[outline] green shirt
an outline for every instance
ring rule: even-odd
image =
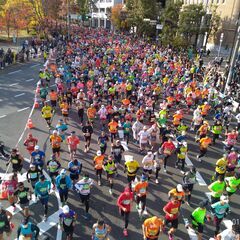
[[[206,208],[203,209],[199,207],[197,208],[193,211],[192,215],[195,220],[195,222],[193,219],[193,224],[195,223],[196,226],[196,223],[204,224],[206,213]]]
[[[226,190],[231,193],[237,192],[236,191],[240,184],[240,179],[236,179],[233,175],[232,177],[229,177],[225,178],[225,181],[229,183],[227,184],[230,185],[226,187]]]
[[[209,185],[209,189],[212,190],[212,193],[211,193],[213,197],[218,198],[221,196],[224,190],[226,185],[225,182],[221,182],[221,183],[217,181],[213,182],[213,183]]]
[[[129,133],[131,128],[131,123],[130,122],[128,123],[124,123],[123,127],[124,129],[124,133]]]

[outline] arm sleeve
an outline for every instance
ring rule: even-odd
[[[36,237],[38,237],[40,230],[38,226],[34,224],[31,225],[31,229],[34,233],[35,232]]]

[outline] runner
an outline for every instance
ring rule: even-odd
[[[23,210],[25,218],[29,216],[29,200],[31,200],[32,199],[31,192],[29,188],[24,186],[25,185],[21,182],[18,183],[18,187],[17,189],[14,193],[15,199],[16,202],[20,204],[20,205]]]
[[[4,231],[6,234],[7,238],[8,239],[10,240],[11,238],[11,222],[10,222],[12,218],[12,214],[8,211],[3,209],[2,203],[0,203],[0,240],[2,240],[7,239],[5,238],[4,237]]]
[[[59,133],[55,130],[54,130],[52,135],[50,135],[50,143],[52,148],[52,152],[54,155],[55,153],[57,157],[60,158],[60,151],[62,139],[58,134]]]
[[[112,143],[111,153],[114,159],[114,160],[116,167],[116,169],[120,164],[122,159],[122,155],[124,152],[125,151],[123,145],[122,147],[121,142],[122,141],[118,140],[117,139],[116,144]],[[116,175],[118,174],[117,172],[117,168],[116,170]]]
[[[215,239],[220,230],[220,225],[224,217],[228,214],[230,206],[228,205],[229,201],[228,196],[221,195],[223,196],[220,197],[220,201],[215,203],[211,205],[211,209],[213,210],[214,218],[214,223],[216,227],[215,232],[214,238],[215,236]]]
[[[177,196],[173,196],[168,203],[164,206],[163,211],[166,215],[165,216],[165,221],[164,221],[165,226],[171,225],[170,226],[170,230],[169,228],[168,234],[169,240],[173,240],[173,235],[176,231],[178,227],[178,221],[180,206],[181,205],[180,201],[179,201]]]
[[[109,130],[110,134],[111,141],[113,144],[114,138],[115,140],[117,135],[118,129],[118,124],[114,119],[114,117],[108,125]]]
[[[19,149],[13,148],[11,152],[9,160],[6,164],[7,166],[11,163],[13,171],[13,172],[17,172],[21,173],[23,165],[23,162],[24,160],[22,156],[18,150]]]
[[[31,154],[34,150],[34,148],[37,144],[38,143],[38,139],[33,137],[33,136],[30,132],[24,142],[24,145],[29,153],[31,156]]]
[[[32,187],[32,192],[34,192],[36,182],[39,180],[40,175],[42,175],[42,170],[38,169],[38,167],[36,165],[32,164],[31,163],[28,171],[27,172],[27,176],[26,174],[28,182],[30,182]],[[33,201],[36,202],[37,196],[35,195],[34,194],[35,198]]]
[[[68,169],[70,172],[70,177],[73,183],[73,189],[75,189],[75,185],[77,182],[79,178],[80,173],[81,175],[82,167],[82,163],[76,159],[72,160],[68,163]]]
[[[68,126],[64,123],[62,119],[60,119],[59,118],[58,123],[56,126],[56,130],[58,131],[58,135],[61,137],[63,142],[67,141],[66,140],[66,138],[65,133],[68,128]]]
[[[148,151],[146,156],[145,156],[142,161],[143,167],[143,169],[144,175],[145,173],[148,178],[148,181],[150,181],[151,176],[154,165],[154,154],[150,151]]]
[[[98,138],[98,144],[103,155],[104,154],[105,154],[107,147],[107,142],[109,139],[107,135],[106,135],[104,131],[102,131],[100,136]]]
[[[217,180],[208,186],[208,188],[211,192],[211,204],[213,204],[221,200],[220,199],[220,198],[224,191],[226,186],[226,183],[224,182],[224,178],[221,174],[220,176],[218,176]]]
[[[233,194],[235,194],[240,185],[240,173],[237,172],[233,175],[235,176],[230,177],[226,177],[225,180],[226,186],[226,190],[229,197],[229,200]]]
[[[131,207],[133,199],[133,193],[129,187],[127,187],[123,190],[125,191],[121,193],[117,200],[117,205],[119,208],[120,213],[123,218],[124,216],[124,223],[125,221],[123,232],[123,234],[125,237],[128,236],[128,230],[127,230],[129,222],[129,217],[131,209]]]
[[[55,185],[56,179],[56,178],[59,174],[59,171],[61,167],[61,165],[59,161],[57,161],[56,156],[55,154],[52,154],[51,158],[47,163],[47,168],[49,175],[50,176],[53,187],[53,190],[55,190],[56,184]]]
[[[154,217],[149,218],[144,221],[142,225],[143,235],[144,240],[158,240],[159,236],[162,232],[163,230],[164,224],[162,219],[156,216],[152,216]]]
[[[112,195],[113,184],[113,180],[116,172],[116,164],[113,160],[113,157],[112,156],[108,156],[108,158],[106,162],[104,163],[103,168],[106,171],[107,175],[107,179],[109,183],[109,188],[110,186],[109,191],[110,195]]]
[[[93,132],[93,128],[91,123],[92,122],[88,121],[87,120],[86,125],[83,126],[82,131],[85,138],[85,147],[84,152],[88,152],[90,149],[91,140]]]
[[[202,236],[204,228],[205,221],[207,220],[208,222],[212,219],[211,218],[208,214],[207,216],[207,212],[206,208],[208,204],[208,201],[205,200],[199,203],[199,207],[194,210],[191,215],[192,223],[192,227],[197,231],[198,237],[199,240],[202,240]]]
[[[68,205],[64,205],[62,209],[62,213],[59,214],[59,221],[61,229],[65,232],[67,238],[65,239],[70,240],[74,239],[73,238],[74,229],[76,224],[77,217],[77,213],[76,215],[75,211],[71,210],[70,209]]]
[[[48,105],[48,101],[47,103],[45,100],[44,105],[41,111],[42,112],[42,116],[45,120],[47,124],[49,129],[51,129],[51,125],[52,111],[53,113],[52,107]]]
[[[57,106],[57,102],[58,96],[57,92],[53,89],[52,88],[49,94],[51,106],[53,110],[54,112]]]
[[[90,218],[89,210],[90,192],[93,184],[93,180],[91,178],[90,179],[88,174],[84,174],[84,175],[83,179],[79,180],[75,185],[75,188],[79,194],[82,204],[85,204],[85,213],[84,218],[87,220],[91,219]]]
[[[139,143],[140,153],[143,153],[145,150],[147,146],[148,142],[150,138],[150,134],[147,130],[147,126],[145,126],[144,125],[143,130],[141,130],[138,134],[139,139]]]
[[[50,181],[46,180],[44,175],[41,175],[38,182],[36,183],[35,188],[35,194],[39,199],[41,203],[44,207],[44,212],[43,221],[47,221],[48,208],[49,192],[50,194],[51,185]]]
[[[93,162],[96,173],[98,185],[101,186],[102,182],[102,174],[104,161],[105,155],[100,152],[102,151],[98,150],[95,157],[94,156]]]
[[[206,155],[208,147],[212,142],[211,138],[207,136],[200,138],[199,142],[200,144],[200,153],[201,154],[197,155],[197,160],[200,162],[202,162],[202,157],[204,157]]]
[[[63,169],[60,171],[60,175],[57,176],[55,182],[56,182],[56,186],[59,192],[60,198],[63,207],[66,204],[68,197],[69,190],[72,188],[72,183],[71,179],[67,174],[66,176],[66,171],[67,170]]]
[[[148,185],[148,177],[146,175],[142,175],[141,178],[140,182],[136,183],[135,188],[134,186],[134,191],[136,194],[136,208],[138,211],[140,217],[142,217],[143,213],[145,215],[149,214],[148,213],[146,209],[146,201]]]
[[[38,238],[40,231],[39,227],[36,225],[30,222],[29,222],[28,218],[25,218],[20,225],[17,231],[17,239],[21,240],[25,240],[30,238],[31,239],[38,239]]]
[[[111,231],[111,227],[107,224],[105,224],[104,220],[98,219],[96,223],[93,225],[92,230],[92,240],[110,240],[110,238],[108,237]]]
[[[70,155],[70,159],[74,159],[76,154],[77,148],[80,143],[80,141],[78,137],[76,135],[75,131],[72,131],[70,136],[67,137],[67,142]]]
[[[34,150],[31,154],[31,163],[35,165],[40,169],[43,169],[45,158],[45,153],[43,151],[39,150],[40,148],[37,144],[34,148]]]
[[[124,172],[128,171],[127,172],[127,179],[129,184],[130,190],[131,188],[132,182],[134,182],[138,171],[140,167],[139,163],[131,156],[128,161],[125,162],[125,168]]]
[[[181,173],[184,174],[185,164],[185,160],[187,155],[188,149],[187,142],[183,141],[185,142],[180,142],[178,145],[177,149],[176,150],[177,156],[177,160],[175,164],[175,168],[178,168],[180,162],[181,164]]]

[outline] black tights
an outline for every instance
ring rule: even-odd
[[[130,212],[124,212],[122,209],[121,212],[121,216],[124,217],[125,224],[124,228],[127,229],[129,221],[129,216]]]

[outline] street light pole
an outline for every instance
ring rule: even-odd
[[[222,45],[224,34],[225,33],[221,33],[220,39],[220,43],[218,51],[218,57],[219,57]]]
[[[228,89],[229,83],[231,82],[233,73],[233,69],[235,64],[238,53],[238,52],[240,45],[240,26],[238,26],[237,37],[235,44],[235,45],[232,58],[231,59],[230,67],[226,83],[224,91],[224,93],[225,95]]]

